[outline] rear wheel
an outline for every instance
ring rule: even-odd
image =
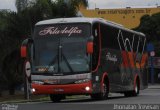
[[[63,95],[56,95],[50,94],[50,98],[52,102],[59,102],[63,99],[65,99],[65,96]]]
[[[92,94],[91,97],[92,99],[97,100],[101,100],[109,98],[108,97],[108,95],[109,91],[108,93],[109,90],[106,82],[103,82],[102,87],[101,93]]]
[[[139,91],[140,89],[139,84],[139,80],[136,80],[136,84],[133,91],[132,92],[133,96],[135,96],[139,95]]]
[[[140,86],[139,81],[137,78],[136,83],[136,84],[133,91],[129,91],[124,93],[125,96],[128,97],[133,96],[137,96],[139,93],[140,88],[139,84]]]

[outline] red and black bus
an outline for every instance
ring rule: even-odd
[[[31,79],[32,94],[49,94],[52,101],[59,101],[63,99],[68,95],[76,95],[81,94],[90,95],[94,99],[103,99],[107,98],[109,92],[122,93],[126,96],[136,96],[139,94],[139,90],[147,87],[147,61],[146,42],[146,38],[144,34],[130,30],[125,28],[121,25],[99,18],[61,18],[57,19],[53,19],[41,21],[36,24],[32,38],[26,40],[22,43],[21,52],[21,57],[27,60],[26,66],[31,68],[31,75],[29,71],[28,76],[29,81]]]

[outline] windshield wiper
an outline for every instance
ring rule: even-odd
[[[64,59],[64,60],[69,68],[71,72],[74,72],[72,68],[67,59],[63,53],[62,51],[62,56]]]
[[[50,60],[52,61],[48,64],[48,69],[52,68],[50,67],[54,65],[58,58],[58,54],[52,59],[54,60]],[[54,70],[55,72],[55,67]],[[47,70],[46,69],[46,71],[47,71]]]
[[[68,67],[71,72],[74,72],[72,68],[67,59],[63,53],[61,53],[63,58],[64,58],[64,60]],[[58,57],[58,53],[51,62],[50,62],[48,67],[50,68],[51,66],[55,64],[55,63],[58,59],[59,55]],[[59,66],[61,65],[57,65]],[[60,68],[62,67],[58,67]],[[59,70],[58,72],[60,72]]]
[[[58,53],[49,64],[49,67],[53,65],[53,63],[54,65],[58,57]]]

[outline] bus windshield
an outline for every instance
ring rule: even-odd
[[[35,28],[34,36],[35,54],[34,63],[35,71],[38,71],[52,73],[57,74],[59,73],[88,72],[90,68],[90,57],[87,55],[86,48],[87,43],[90,36],[90,25],[88,24],[60,24],[62,25],[55,24],[57,25],[51,25],[39,26]],[[41,69],[44,68],[46,69]]]

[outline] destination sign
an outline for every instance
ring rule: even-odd
[[[71,36],[73,34],[81,34],[82,33],[82,29],[79,29],[79,27],[64,27],[64,29],[61,29],[57,27],[49,27],[45,28],[45,29],[40,31],[39,34],[41,36],[48,35],[46,34],[52,35],[65,34],[67,34],[67,36]]]
[[[63,37],[79,36],[84,36],[82,37],[87,36],[87,38],[90,34],[90,25],[88,24],[53,24],[49,25],[42,25],[38,26],[35,28],[34,37],[61,37],[65,36]]]

